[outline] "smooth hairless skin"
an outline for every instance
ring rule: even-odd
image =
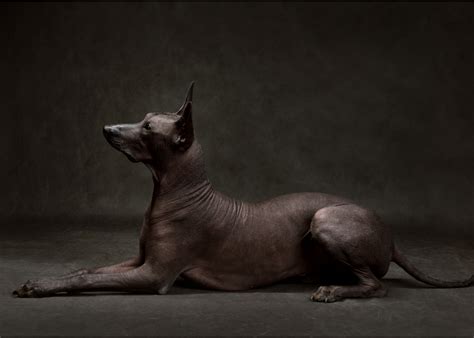
[[[310,298],[315,302],[332,302],[348,298],[382,297],[387,293],[380,281],[387,271],[392,260],[416,279],[436,287],[465,287],[473,284],[474,277],[461,281],[442,281],[428,276],[413,267],[394,245],[389,228],[372,212],[346,199],[321,193],[301,193],[285,195],[259,203],[248,203],[233,199],[215,191],[207,178],[201,148],[194,135],[192,119],[192,83],[181,108],[175,113],[148,113],[140,123],[105,126],[103,132],[108,142],[134,162],[143,162],[152,172],[154,187],[151,202],[145,214],[140,237],[139,253],[137,257],[116,265],[76,271],[64,276],[28,281],[13,292],[19,297],[42,297],[64,292],[99,291],[149,292],[165,294],[179,277],[193,281],[203,287],[224,290],[245,290],[270,284],[291,277],[312,278],[319,286]]]

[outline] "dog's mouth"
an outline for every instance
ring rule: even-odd
[[[104,135],[109,144],[114,148],[119,151],[123,153],[131,162],[135,163],[139,162],[130,152],[125,146],[124,148],[124,143],[109,133],[104,130]]]

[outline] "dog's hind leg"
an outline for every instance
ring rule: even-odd
[[[65,278],[48,278],[31,281],[28,281],[12,293],[19,297],[39,297],[50,296],[60,292],[89,291],[120,291],[124,292],[137,291],[147,291],[156,293],[160,286],[162,279],[158,278],[151,268],[146,265],[143,265],[138,268],[124,272],[114,273],[92,274],[86,274]]]
[[[311,295],[311,300],[319,302],[333,302],[341,300],[345,298],[358,298],[381,297],[386,296],[386,290],[378,280],[367,267],[357,269],[354,268],[353,273],[359,278],[359,282],[354,285],[335,285],[321,286]]]
[[[379,222],[378,218],[369,211],[354,205],[328,207],[321,209],[314,215],[311,225],[311,232],[316,245],[321,246],[324,250],[333,260],[337,266],[342,267],[347,271],[347,281],[349,285],[322,285],[313,293],[311,300],[321,302],[333,302],[348,298],[382,297],[386,295],[386,290],[379,280],[386,272],[390,263],[391,238],[383,224]]]

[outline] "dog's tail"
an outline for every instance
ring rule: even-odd
[[[417,280],[436,287],[443,288],[457,288],[466,287],[470,286],[474,284],[474,274],[469,279],[454,281],[445,281],[434,278],[427,275],[419,270],[394,246],[392,256],[392,261],[398,265],[409,274]]]

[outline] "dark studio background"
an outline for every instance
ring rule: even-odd
[[[196,80],[194,121],[198,137],[204,148],[210,178],[218,189],[240,198],[255,200],[295,191],[322,191],[347,196],[376,209],[381,213],[402,219],[411,227],[415,221],[442,228],[447,233],[460,230],[472,233],[473,209],[474,136],[473,132],[474,38],[473,6],[469,4],[372,4],[212,3],[206,4],[166,3],[104,4],[26,4],[2,5],[2,86],[3,150],[1,211],[3,216],[91,215],[141,215],[150,197],[150,175],[144,167],[130,163],[106,143],[100,130],[104,124],[139,121],[147,111],[170,111],[178,108],[190,80]]]
[[[113,227],[97,236],[85,233],[92,224],[117,223],[136,232],[151,194],[151,177],[145,166],[133,164],[106,143],[101,130],[104,124],[139,121],[148,111],[172,111],[179,108],[190,80],[196,80],[193,115],[196,132],[205,152],[208,174],[217,189],[236,197],[253,201],[291,192],[319,191],[346,196],[378,211],[398,234],[438,234],[462,239],[460,259],[455,252],[444,264],[459,259],[472,270],[474,158],[474,6],[469,3],[151,3],[22,4],[1,4],[1,77],[0,81],[2,124],[0,150],[3,157],[1,168],[2,202],[0,206],[4,237],[3,256],[14,255],[8,248],[26,240],[33,248],[41,247],[64,264],[57,271],[77,262],[79,254],[62,261],[58,256],[79,241],[100,244],[104,237],[118,245],[98,252],[108,264],[136,249]],[[31,269],[12,264],[14,275],[6,282],[9,287],[31,277]],[[65,228],[73,234],[65,247],[52,247],[51,241],[34,242],[61,232],[53,241],[58,245],[66,235]],[[23,265],[35,255],[26,249],[14,254]],[[9,332],[25,332],[20,324],[2,327]],[[466,324],[472,317],[456,317],[466,319],[458,334],[473,332]],[[307,295],[297,294],[303,303]]]

